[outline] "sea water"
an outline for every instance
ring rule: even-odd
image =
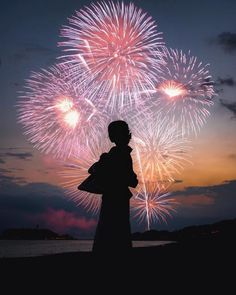
[[[0,258],[9,257],[29,257],[46,255],[62,253],[71,252],[89,252],[92,250],[93,240],[0,240]],[[133,241],[133,247],[143,247],[158,246],[166,244],[172,242],[166,241]]]

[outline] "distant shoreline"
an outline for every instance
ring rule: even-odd
[[[0,240],[0,258],[19,258],[36,257],[40,257],[50,255],[72,253],[91,253],[92,250],[93,240]],[[162,246],[174,242],[170,241],[133,241],[133,248],[141,248],[158,246]]]
[[[141,263],[148,264],[152,261],[152,263],[157,262],[157,265],[169,262],[173,263],[193,262],[198,263],[206,261],[216,261],[230,262],[234,263],[232,257],[235,257],[235,251],[236,243],[235,239],[232,243],[227,243],[227,241],[215,240],[211,240],[207,241],[183,242],[176,243],[163,241],[163,244],[146,247],[133,247],[129,255],[124,256],[122,253],[113,252],[109,253],[108,257],[113,257],[113,259],[121,258],[122,260],[133,261],[133,260]],[[13,263],[13,265],[18,264],[22,266],[26,264],[32,265],[32,266],[41,264],[46,265],[48,264],[57,265],[71,264],[71,266],[79,264],[81,265],[88,264],[95,262],[98,257],[94,255],[94,253],[90,251],[72,251],[74,252],[58,253],[47,255],[43,255],[31,257],[1,257],[0,260],[2,266]]]
[[[230,237],[234,231],[236,233],[236,219],[232,219],[228,220],[224,220],[214,223],[210,224],[198,225],[189,226],[182,229],[173,231],[161,230],[151,230],[143,232],[136,232],[132,233],[132,240],[147,241],[180,241],[191,240],[223,238]],[[68,234],[60,234],[56,233],[49,229],[33,228],[12,228],[4,231],[0,236],[0,240],[93,240],[93,238],[76,238]]]

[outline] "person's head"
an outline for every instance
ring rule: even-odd
[[[128,145],[129,142],[131,138],[131,134],[127,123],[125,121],[119,120],[118,121],[114,121],[109,124],[108,129],[109,137],[111,141],[112,142],[113,142],[118,146]]]

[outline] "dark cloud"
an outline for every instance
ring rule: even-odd
[[[48,207],[56,209],[62,208],[67,209],[72,209],[70,202],[65,206],[66,201],[63,190],[59,187],[48,183],[29,183],[19,184],[18,180],[22,178],[4,174],[0,173],[0,208],[12,207],[13,209],[22,208],[25,210],[23,211],[39,212]]]
[[[0,168],[0,177],[1,179],[1,174],[11,173],[11,170],[3,168]]]
[[[49,168],[51,169],[47,168],[47,170],[43,169],[38,169],[36,170],[42,174],[46,175],[49,174],[48,170],[57,170],[55,169]]]
[[[203,88],[205,86],[214,86],[214,82],[210,79],[212,78],[205,78],[204,81],[200,86]]]
[[[215,83],[215,88],[214,89],[217,95],[218,94],[222,94],[224,91],[224,89],[222,88],[217,87],[220,86]]]
[[[230,218],[235,217],[236,207],[236,180],[226,180],[221,184],[209,186],[193,187],[187,187],[186,190],[173,192],[172,194],[180,204],[179,205],[179,214],[187,215],[192,216],[203,216],[223,218]]]
[[[179,195],[177,194],[181,193],[181,195],[201,194],[204,193],[213,193],[214,197],[216,192],[222,192],[233,191],[234,194],[236,191],[236,180],[225,180],[223,183],[215,185],[209,186],[200,186],[188,187],[183,190],[184,191],[178,191],[172,194]],[[236,194],[235,196],[235,202],[236,200]]]
[[[227,86],[233,87],[236,86],[236,82],[232,77],[224,78],[220,78],[220,76],[217,80],[216,85]]]
[[[231,53],[236,51],[236,33],[226,32],[222,32],[222,33],[218,35],[215,41],[219,46],[221,46],[224,51],[228,53]]]
[[[13,176],[12,174],[14,171],[14,169],[10,168],[11,169],[1,168],[0,169],[0,192],[3,192],[3,188],[6,184],[8,188],[8,184],[12,185],[13,183],[18,184],[25,184],[27,183],[25,178],[20,176]]]
[[[7,173],[11,173],[12,172],[7,169],[1,169],[0,172],[0,188],[2,193],[4,188],[4,187],[8,189],[9,188],[8,184],[13,184],[11,183],[18,184],[22,184],[26,183],[25,178],[21,177],[12,176]]]
[[[93,237],[96,224],[95,219],[90,216],[87,212],[65,197],[64,192],[60,187],[46,183],[32,183],[18,184],[15,177],[0,175],[0,231],[10,227],[33,227],[37,224],[50,228],[56,231],[69,233],[76,236],[85,237]],[[189,187],[182,191],[176,191],[171,194],[179,204],[173,218],[169,220],[167,226],[158,224],[158,229],[172,229],[195,224],[201,224],[234,217],[235,216],[236,204],[236,180],[226,181],[222,184],[203,187]],[[133,221],[132,226],[133,230],[140,230],[140,227]]]
[[[0,158],[0,164],[4,164],[6,162],[4,160]]]
[[[12,152],[7,152],[3,155],[7,157],[12,157],[17,158],[23,160],[27,160],[33,157],[33,154],[29,152],[16,153]]]
[[[24,171],[24,169],[22,168],[11,167],[11,169],[10,167],[11,171]]]
[[[231,160],[236,160],[236,154],[231,154],[227,156],[229,157],[227,158],[233,159]]]
[[[18,49],[18,51],[13,53],[9,57],[10,60],[16,63],[28,60],[37,56],[43,56],[51,61],[55,62],[55,57],[57,56],[59,51],[57,50],[46,47],[39,44],[33,43],[27,43],[23,45],[24,47]]]
[[[16,158],[22,160],[28,160],[33,157],[33,154],[31,152],[27,151],[24,150],[28,148],[22,148],[18,147],[14,148],[10,147],[8,148],[2,148],[0,149],[2,152],[0,154],[1,158],[5,163],[5,158],[10,157]]]
[[[0,148],[0,150],[6,151],[11,150],[25,150],[29,148],[26,147],[9,147],[5,148]]]
[[[69,233],[76,236],[93,237],[95,225],[96,224],[95,219],[88,215],[88,213],[81,208],[78,208],[75,203],[66,198],[63,191],[60,187],[46,183],[17,183],[18,178],[16,177],[0,174],[0,232],[9,227],[34,227],[38,224],[42,227],[47,227],[56,231]]]
[[[13,82],[12,85],[16,87],[19,87],[20,85],[21,84],[17,82]]]
[[[25,47],[23,50],[26,52],[36,54],[41,54],[50,55],[58,53],[56,52],[58,51],[47,47],[45,47],[39,44],[33,43],[27,43],[26,42]]]
[[[11,60],[16,63],[26,61],[24,60],[29,60],[29,55],[28,55],[23,52],[19,52],[15,53],[10,56],[10,60]]]
[[[231,118],[236,119],[236,102],[228,102],[224,100],[220,99],[220,104],[231,112],[233,113],[233,117]]]

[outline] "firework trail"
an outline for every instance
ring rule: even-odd
[[[190,50],[186,55],[181,51],[165,48],[163,51],[163,59],[165,64],[162,69],[155,87],[156,89],[149,91],[153,93],[153,100],[156,107],[156,111],[164,116],[168,116],[170,120],[177,124],[183,135],[192,133],[197,134],[206,121],[207,118],[210,114],[209,110],[213,103],[212,98],[215,93],[213,87],[213,82],[207,68],[209,65],[203,65],[202,62],[197,61],[196,57],[191,55]]]
[[[64,165],[64,170],[59,173],[64,179],[63,180],[62,185],[65,190],[66,196],[71,200],[78,206],[81,206],[93,214],[97,214],[100,208],[101,202],[101,196],[83,191],[79,191],[77,187],[84,179],[88,177],[88,168],[93,164],[89,161],[87,161],[86,156],[81,156],[83,157],[70,158],[70,164]]]
[[[99,210],[101,203],[101,197],[97,194],[88,193],[83,191],[79,191],[77,187],[83,180],[89,176],[88,170],[94,163],[98,161],[102,153],[109,151],[113,144],[108,140],[107,130],[106,129],[106,135],[105,132],[101,135],[96,137],[91,137],[87,143],[86,149],[81,154],[72,156],[70,160],[65,163],[63,170],[59,173],[63,178],[62,186],[64,187],[66,195],[78,205],[83,207],[89,212],[93,214],[97,214]]]
[[[146,221],[148,230],[150,229],[150,224],[156,221],[166,221],[166,218],[174,211],[175,200],[169,197],[167,191],[171,184],[175,181],[175,177],[183,170],[185,164],[190,163],[189,159],[190,143],[181,133],[174,124],[170,123],[167,119],[155,118],[146,116],[132,124],[133,140],[132,145],[134,149],[134,169],[138,176],[139,184],[137,188],[132,190],[134,196],[131,200],[131,207],[135,218],[138,218],[140,222]]]
[[[140,188],[136,193],[135,197],[131,199],[131,210],[133,213],[133,217],[137,219],[141,223],[146,221],[147,226],[147,230],[150,230],[151,223],[162,222],[167,223],[167,218],[172,216],[171,213],[176,212],[175,208],[177,204],[176,200],[170,197],[170,193],[166,191],[163,185],[164,184],[160,185],[157,183],[155,188],[147,182],[144,186],[140,187]]]
[[[135,135],[130,144],[133,148],[134,169],[138,176],[139,184],[137,188],[131,190],[134,196],[131,201],[131,209],[135,212],[134,217],[144,221],[145,216],[148,228],[153,220],[164,221],[165,216],[169,216],[168,210],[173,212],[174,200],[168,197],[167,189],[174,180],[174,176],[182,169],[185,162],[188,162],[188,143],[182,136],[178,136],[175,128],[171,128],[167,122],[161,122],[157,125],[151,125],[149,120],[145,121],[140,121],[137,126],[137,120],[135,124],[137,130],[131,130]],[[97,161],[102,153],[109,151],[112,145],[108,139],[107,129],[101,137],[90,137],[86,151],[77,157],[71,158],[69,164],[65,165],[64,169],[60,174],[63,178],[62,184],[65,189],[66,195],[78,205],[82,206],[94,214],[98,212],[101,202],[99,195],[78,191],[77,187],[88,175],[88,170],[93,163]],[[150,141],[147,141],[146,136],[150,139],[153,144],[151,148],[155,148],[150,157]],[[154,121],[154,124],[158,121]]]
[[[101,202],[101,196],[80,191],[76,188],[88,175],[88,170],[94,162],[98,161],[101,154],[109,151],[112,145],[108,140],[107,127],[112,120],[123,120],[127,122],[132,133],[133,162],[139,181],[138,187],[132,190],[131,208],[134,218],[147,223],[148,230],[155,221],[165,222],[175,210],[176,201],[167,192],[177,176],[189,161],[189,142],[185,136],[192,133],[197,134],[206,121],[215,94],[207,66],[198,61],[196,57],[188,53],[164,47],[164,43],[155,23],[152,18],[132,4],[127,5],[122,2],[102,1],[83,8],[69,19],[69,25],[62,28],[61,35],[64,39],[58,45],[64,48],[64,55],[59,57],[61,63],[38,73],[32,73],[26,84],[25,90],[21,95],[18,105],[18,120],[22,124],[27,138],[41,151],[64,160],[63,171],[59,173],[62,177],[66,195],[76,203],[94,214],[98,212]]]
[[[66,40],[58,44],[64,47],[66,54],[60,58],[64,58],[63,64],[70,64],[70,67],[74,70],[72,80],[82,76],[86,81],[92,77],[94,85],[87,89],[88,95],[92,100],[97,100],[98,95],[102,99],[106,99],[106,106],[112,110],[120,108],[127,104],[135,105],[139,98],[139,93],[146,92],[147,89],[153,88],[153,80],[157,79],[156,75],[162,61],[159,48],[163,46],[162,36],[156,30],[156,26],[152,18],[132,4],[125,5],[123,2],[114,4],[112,1],[102,1],[80,10],[68,20],[70,25],[63,28],[61,34]]]
[[[82,182],[89,176],[88,170],[94,163],[98,161],[102,153],[108,152],[113,145],[110,141],[108,137],[108,132],[107,128],[110,122],[120,119],[128,119],[128,114],[125,112],[117,112],[117,113],[106,117],[104,121],[104,127],[102,131],[97,134],[93,134],[87,137],[86,146],[84,148],[82,153],[75,153],[70,159],[63,163],[63,168],[61,172],[59,170],[59,174],[63,180],[61,184],[65,190],[66,196],[70,199],[74,201],[78,206],[82,206],[89,212],[93,214],[97,214],[99,210],[101,203],[101,197],[96,194],[88,193],[83,191],[79,191],[77,187]]]
[[[43,70],[38,73],[32,73],[31,77],[27,80],[26,89],[22,94],[18,106],[18,115],[19,121],[23,126],[27,138],[35,145],[33,146],[46,153],[50,153],[59,158],[66,158],[82,149],[86,143],[88,135],[93,136],[104,129],[103,123],[104,113],[100,113],[92,102],[83,95],[84,90],[87,86],[80,84],[80,88],[69,78],[70,74],[70,69],[65,66],[53,66],[47,70]]]
[[[138,173],[139,180],[145,179],[144,180],[154,184],[154,187],[157,182],[162,183],[173,182],[175,176],[183,170],[185,164],[190,163],[189,159],[190,143],[181,133],[174,124],[170,123],[167,118],[163,119],[159,117],[152,118],[145,116],[147,118],[133,124],[132,134],[133,132],[134,162],[135,171]]]
[[[136,190],[132,190],[134,196],[131,200],[131,209],[133,212],[133,218],[137,219],[141,222],[147,222],[147,228],[150,229],[150,224],[159,221],[166,222],[167,217],[171,216],[171,212],[175,211],[174,207],[176,203],[174,199],[169,197],[169,193],[163,193],[169,185],[156,183],[155,190],[152,182],[150,185],[147,181],[146,185],[140,184]],[[78,191],[77,187],[88,175],[88,169],[94,162],[98,160],[101,153],[101,146],[99,145],[82,156],[70,158],[70,164],[64,165],[64,170],[59,173],[63,178],[62,186],[64,187],[67,197],[73,201],[79,206],[81,206],[93,214],[98,214],[101,204],[101,196],[81,191]],[[107,146],[110,146],[109,142]]]

